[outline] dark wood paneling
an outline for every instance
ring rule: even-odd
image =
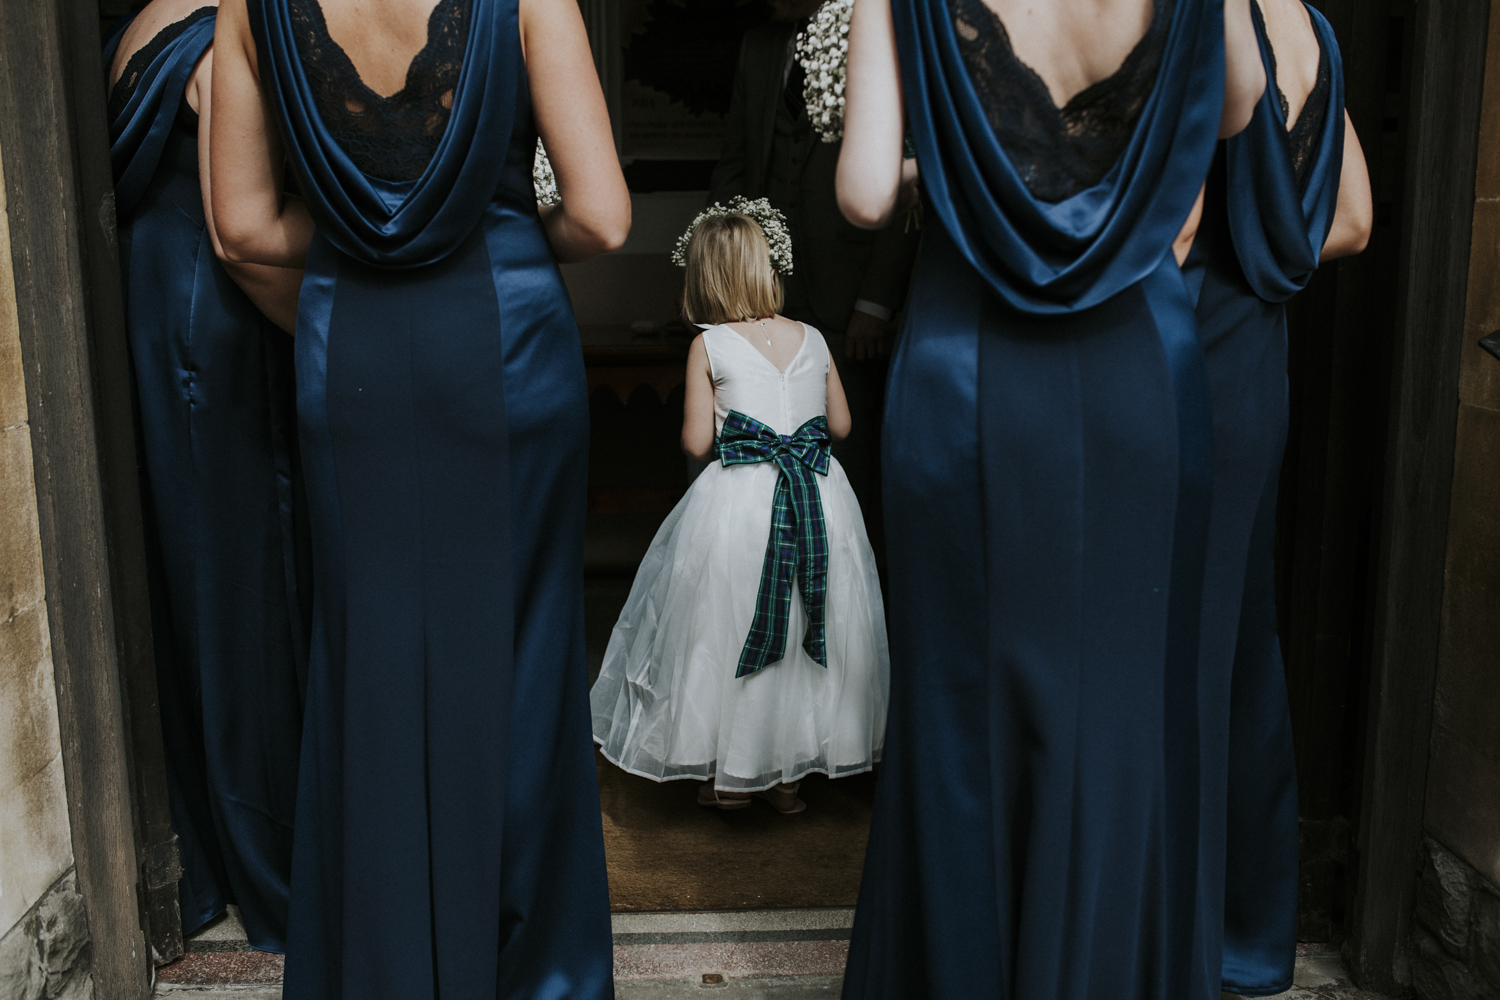
[[[98,8],[91,3],[39,0],[0,4],[0,152],[4,165],[23,358],[25,368],[51,636],[74,853],[89,918],[96,996],[127,1000],[147,996],[153,946],[181,947],[174,886],[167,884],[174,868],[155,697],[131,408],[99,59]],[[141,878],[142,862],[152,864],[154,887]]]
[[[1277,550],[1279,608],[1298,760],[1302,850],[1299,938],[1312,941],[1341,943],[1347,931],[1349,901],[1358,872],[1350,841],[1358,803],[1363,685],[1367,675],[1374,538],[1379,519],[1399,257],[1405,119],[1398,109],[1406,87],[1404,51],[1408,46],[1403,11],[1378,0],[1325,0],[1318,5],[1335,28],[1344,60],[1348,108],[1366,153],[1376,194],[1376,227],[1365,253],[1325,266],[1289,307],[1290,430],[1281,486]]]
[[[1405,7],[1411,41],[1399,265],[1387,432],[1387,455],[1378,539],[1371,639],[1365,750],[1357,842],[1360,872],[1352,909],[1347,959],[1361,984],[1392,995],[1409,991],[1410,923],[1417,886],[1439,637],[1475,179],[1478,135],[1489,5],[1485,0],[1430,0]]]
[[[180,869],[176,839],[171,829],[153,647],[131,380],[115,227],[113,180],[110,160],[98,12],[87,2],[62,0],[63,50],[74,132],[73,149],[81,204],[98,206],[97,225],[83,225],[81,242],[90,352],[93,368],[101,484],[119,676],[122,687],[138,864],[142,923],[153,962],[160,965],[184,954],[177,891]]]

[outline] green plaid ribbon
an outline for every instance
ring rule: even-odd
[[[736,677],[743,677],[785,658],[793,581],[800,587],[808,628],[801,644],[811,658],[827,668],[824,616],[827,584],[828,540],[816,475],[828,475],[831,441],[825,416],[813,417],[790,436],[778,435],[770,427],[738,411],[729,412],[715,447],[723,466],[774,462],[781,471],[773,498],[771,525],[753,621],[741,654]]]

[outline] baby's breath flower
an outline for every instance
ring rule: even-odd
[[[764,198],[751,200],[739,195],[730,199],[727,207],[716,202],[698,214],[678,240],[671,259],[678,267],[687,267],[687,250],[699,225],[707,218],[731,215],[744,215],[755,221],[761,228],[767,241],[772,269],[784,275],[792,275],[792,244],[785,217]]]
[[[825,144],[838,141],[843,133],[848,36],[853,0],[827,0],[814,15],[796,41],[796,55],[805,72],[804,99],[811,124]]]
[[[539,205],[559,205],[561,200],[552,166],[540,138],[538,138],[533,166],[533,180],[536,200]]]

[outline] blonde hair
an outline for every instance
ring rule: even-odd
[[[686,275],[683,302],[684,315],[688,322],[715,324],[768,317],[777,313],[783,304],[783,292],[779,277],[771,268],[769,247],[764,231],[754,219],[742,214],[729,214],[704,218],[694,230],[686,252]]]

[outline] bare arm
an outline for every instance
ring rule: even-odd
[[[521,40],[538,128],[556,176],[561,204],[544,213],[544,226],[558,261],[577,262],[621,247],[632,224],[630,198],[615,151],[610,121],[578,4],[573,0],[520,0]]]
[[[904,181],[915,183],[915,161],[908,168],[902,156],[905,120],[896,42],[889,0],[855,0],[849,32],[844,133],[836,174],[836,190],[839,208],[853,226],[876,230],[886,225],[895,214]]]
[[[284,331],[295,334],[297,304],[302,278],[302,270],[224,261],[224,269],[264,315]],[[210,46],[190,79],[187,94],[190,105],[200,114],[198,137],[199,164],[211,163],[212,74],[213,50]],[[224,252],[217,232],[212,205],[211,170],[199,170],[206,226],[216,254],[223,262]]]
[[[1333,224],[1322,251],[1321,260],[1326,261],[1361,253],[1367,245],[1373,228],[1373,200],[1367,166],[1359,139],[1346,110],[1345,135],[1339,194]]]
[[[1236,135],[1248,125],[1267,84],[1265,69],[1250,12],[1250,0],[1224,0],[1226,59],[1226,74],[1224,100],[1219,135],[1221,139]]]
[[[691,344],[687,363],[684,405],[684,422],[682,434],[682,449],[690,457],[701,462],[707,462],[711,456],[715,433],[714,393],[710,366],[704,339],[700,333]]]
[[[244,0],[224,0],[218,10],[212,85],[214,107],[211,120],[210,186],[214,192],[211,208],[224,261],[261,264],[287,268],[302,268],[315,228],[303,202],[283,191],[284,148],[260,84],[255,48]]]
[[[846,439],[852,428],[852,420],[846,397],[835,365],[830,362],[827,382],[827,397],[826,410],[830,435],[834,443]]]

